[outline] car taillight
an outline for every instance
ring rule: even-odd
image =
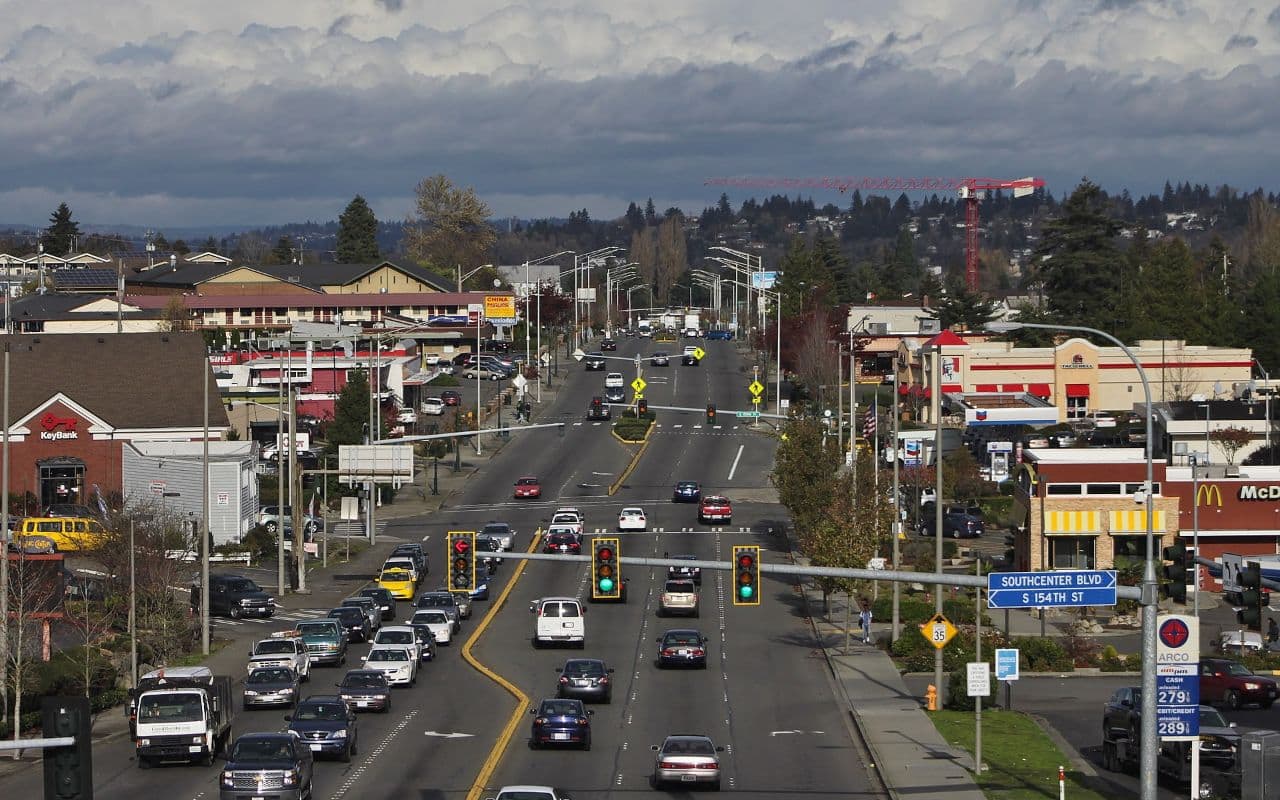
[[[673,648],[664,648],[661,655],[668,656],[674,655],[675,651]]]
[[[701,648],[696,648],[691,651],[692,655],[701,656],[705,655],[705,650]]]
[[[678,762],[664,760],[660,762],[660,767],[663,769],[681,769],[687,766]]]
[[[604,676],[597,679],[597,683],[601,685],[605,685],[610,682],[608,677]]]
[[[534,721],[535,725],[543,725],[547,723],[547,719],[543,717],[536,717]]]

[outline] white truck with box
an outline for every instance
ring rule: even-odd
[[[231,695],[231,677],[212,674],[206,667],[188,669],[159,669],[146,674],[139,681],[139,687],[131,692],[131,707],[136,709],[134,742],[138,767],[146,768],[157,762],[182,762],[212,765],[217,755],[224,751],[231,736],[234,708]]]

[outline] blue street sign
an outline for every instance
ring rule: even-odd
[[[988,607],[992,609],[1115,605],[1117,580],[1115,570],[1051,570],[1052,571],[1016,573],[989,573],[988,578]]]
[[[1019,650],[1015,648],[997,648],[995,652],[995,676],[998,681],[1010,681],[1019,679]]]
[[[1198,665],[1158,665],[1157,670],[1157,734],[1162,738],[1194,738],[1199,736],[1199,686]]]

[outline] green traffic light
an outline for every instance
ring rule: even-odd
[[[604,593],[609,593],[613,591],[615,585],[613,580],[610,578],[602,578],[599,582],[599,590]]]
[[[748,585],[744,585],[739,588],[739,594],[742,599],[750,599],[753,595],[753,587]]]

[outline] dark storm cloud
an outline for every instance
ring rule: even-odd
[[[1257,46],[1258,42],[1256,37],[1245,35],[1233,35],[1227,42],[1223,51],[1230,51],[1239,48],[1253,48]]]

